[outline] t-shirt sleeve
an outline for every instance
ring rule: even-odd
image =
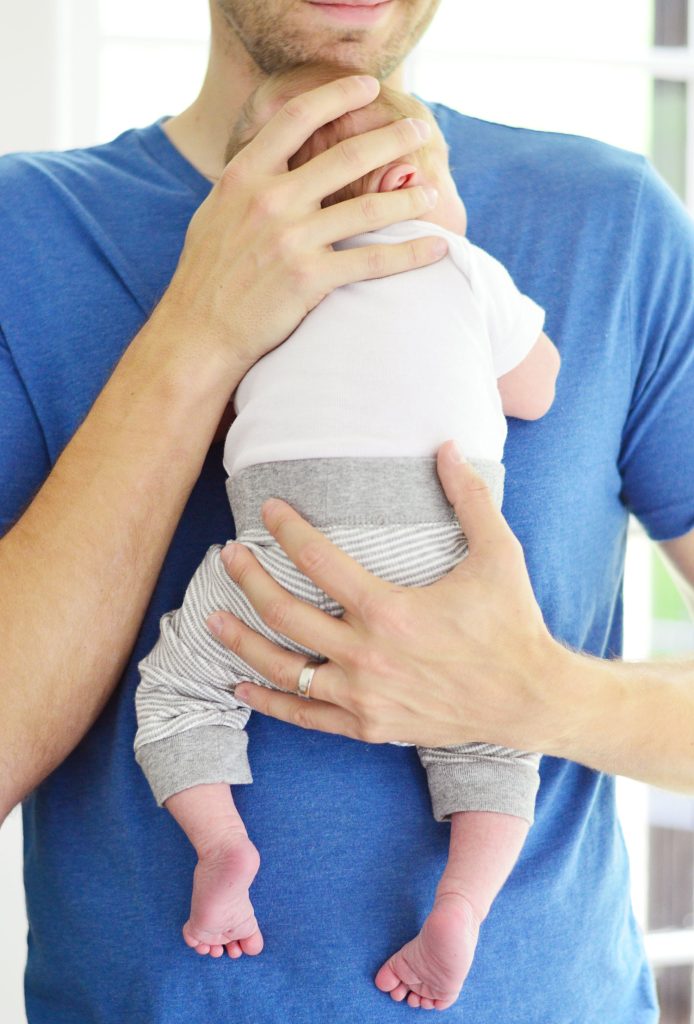
[[[622,480],[621,500],[643,525],[652,540],[670,540],[694,529],[694,224],[675,195],[647,163],[634,226],[630,288],[630,309],[633,392],[622,438],[619,465]]]
[[[490,340],[495,373],[498,378],[511,371],[523,361],[533,347],[543,329],[545,318],[544,310],[519,290],[505,267],[487,252],[476,246],[471,246],[470,275],[474,294],[483,311]]]
[[[0,536],[4,535],[22,514],[50,471],[50,463],[43,434],[28,393],[19,373],[1,328],[0,329]]]

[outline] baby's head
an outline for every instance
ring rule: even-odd
[[[343,140],[386,125],[401,118],[418,118],[426,121],[432,128],[431,138],[417,150],[372,171],[322,200],[323,207],[368,193],[382,192],[422,185],[435,186],[439,192],[439,199],[434,210],[428,211],[419,218],[441,225],[461,234],[465,234],[466,222],[465,209],[448,168],[448,147],[435,119],[427,107],[412,96],[382,85],[378,96],[366,106],[347,113],[321,127],[311,135],[289,161],[289,169],[295,169]],[[300,65],[269,77],[249,96],[233,128],[225,154],[225,164],[248,144],[270,117],[289,99],[318,86],[356,72],[327,63]]]

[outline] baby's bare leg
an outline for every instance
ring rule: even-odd
[[[522,818],[500,813],[471,811],[452,814],[449,858],[437,890],[434,905],[419,934],[396,953],[381,967],[374,980],[378,988],[389,993],[394,1000],[401,1001],[406,997],[409,1006],[444,1010],[456,1001],[472,963],[481,924],[515,863],[529,829],[529,823]]]
[[[263,940],[249,897],[249,889],[260,864],[258,851],[248,837],[244,824],[234,804],[229,785],[225,783],[197,785],[168,797],[164,805],[183,829],[197,852],[198,860],[194,875],[190,917],[183,927],[183,936],[186,943],[200,954],[222,957],[225,947],[230,958],[257,954],[263,949]]]

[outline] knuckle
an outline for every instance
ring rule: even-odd
[[[375,194],[371,193],[365,193],[360,199],[360,204],[361,212],[366,221],[372,222],[376,220],[378,215],[378,206]]]
[[[406,590],[391,589],[379,602],[373,614],[373,621],[375,628],[381,632],[397,638],[404,638],[410,634],[412,627],[408,605],[409,596]]]
[[[224,637],[224,646],[232,653],[242,659],[243,643],[241,631],[231,626],[227,622],[225,624]]]
[[[307,120],[309,115],[309,110],[305,100],[300,97],[292,97],[284,104],[282,108],[287,119],[293,123],[297,123],[301,124]]]
[[[232,566],[233,574],[232,578],[238,583],[242,590],[245,590],[252,575],[252,566],[244,557],[240,551],[235,554]]]
[[[349,660],[353,669],[360,675],[369,676],[387,676],[390,665],[388,660],[381,652],[369,647],[357,647],[349,654]],[[354,703],[358,706],[361,702],[361,696],[357,690],[354,695]]]
[[[295,690],[297,681],[296,674],[290,670],[286,662],[278,658],[278,659],[270,663],[268,670],[268,678],[280,688],[288,691]]]
[[[407,244],[406,253],[408,266],[414,268],[419,266],[421,262],[420,251],[415,241],[412,241]]]
[[[305,294],[312,290],[315,285],[315,271],[308,261],[297,262],[288,269],[287,273],[293,289],[296,293]]]
[[[289,619],[289,607],[288,602],[282,597],[273,599],[269,602],[263,612],[263,617],[266,624],[275,630],[281,633],[283,625],[284,627]]]
[[[366,251],[366,256],[368,271],[372,275],[377,276],[385,272],[386,266],[386,256],[384,250],[379,246],[371,246]]]
[[[298,237],[298,233],[295,227],[291,225],[284,225],[277,233],[274,240],[274,250],[273,255],[278,259],[289,262],[293,261],[299,253]]]
[[[227,164],[219,180],[219,186],[225,193],[227,191],[236,193],[241,186],[245,184],[246,180],[246,173],[245,162],[243,159],[243,154],[239,154]]]
[[[304,702],[303,703],[300,697],[297,702],[297,706],[293,709],[292,718],[294,724],[302,728],[306,729],[314,727],[311,718],[311,712]]]
[[[350,168],[359,164],[361,159],[362,146],[352,138],[339,144],[340,154],[342,159]]]
[[[380,616],[383,599],[381,592],[368,589],[363,592],[358,598],[358,612],[361,619],[368,624],[377,621]]]
[[[311,541],[303,546],[297,555],[297,566],[307,574],[322,569],[326,563],[326,554],[320,542]]]
[[[249,209],[251,214],[257,219],[262,220],[276,216],[281,213],[285,205],[285,201],[277,189],[263,188],[253,192],[249,198]]]

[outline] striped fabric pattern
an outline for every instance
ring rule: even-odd
[[[221,544],[210,547],[188,586],[181,608],[165,614],[160,621],[160,635],[154,648],[138,665],[142,679],[135,695],[138,726],[134,749],[200,726],[219,725],[242,730],[251,711],[234,697],[235,684],[243,679],[278,688],[213,637],[204,622],[214,610],[227,610],[267,638],[288,649],[320,661],[320,655],[267,627],[241,590],[229,577],[220,558]],[[450,521],[428,524],[406,525],[323,527],[326,536],[371,572],[396,585],[423,586],[440,578],[464,557],[468,547],[458,524]],[[289,592],[338,618],[344,609],[297,569],[270,533],[261,529],[241,533],[236,540],[248,547],[263,568]]]
[[[202,779],[222,777],[232,784],[251,781],[246,754],[231,755],[226,768],[220,769],[218,742],[209,743],[209,726],[243,731],[251,711],[234,697],[235,685],[242,680],[251,680],[271,688],[278,688],[212,636],[204,622],[213,611],[225,609],[274,643],[315,660],[323,660],[320,654],[269,628],[225,570],[220,554],[222,545],[210,546],[188,587],[181,608],[164,615],[160,622],[160,636],[154,648],[139,664],[141,680],[136,693],[137,729],[134,752],[160,804],[166,794],[194,785]],[[540,755],[483,743],[436,748],[416,748],[426,771],[434,816],[441,822],[457,811],[478,810],[514,814],[533,822]],[[323,533],[370,572],[398,586],[427,586],[446,574],[467,555],[467,542],[456,520],[427,523],[321,527]],[[338,618],[344,609],[297,569],[274,538],[263,528],[247,528],[236,539],[247,546],[264,569],[290,593]],[[191,729],[201,736],[189,767]]]

